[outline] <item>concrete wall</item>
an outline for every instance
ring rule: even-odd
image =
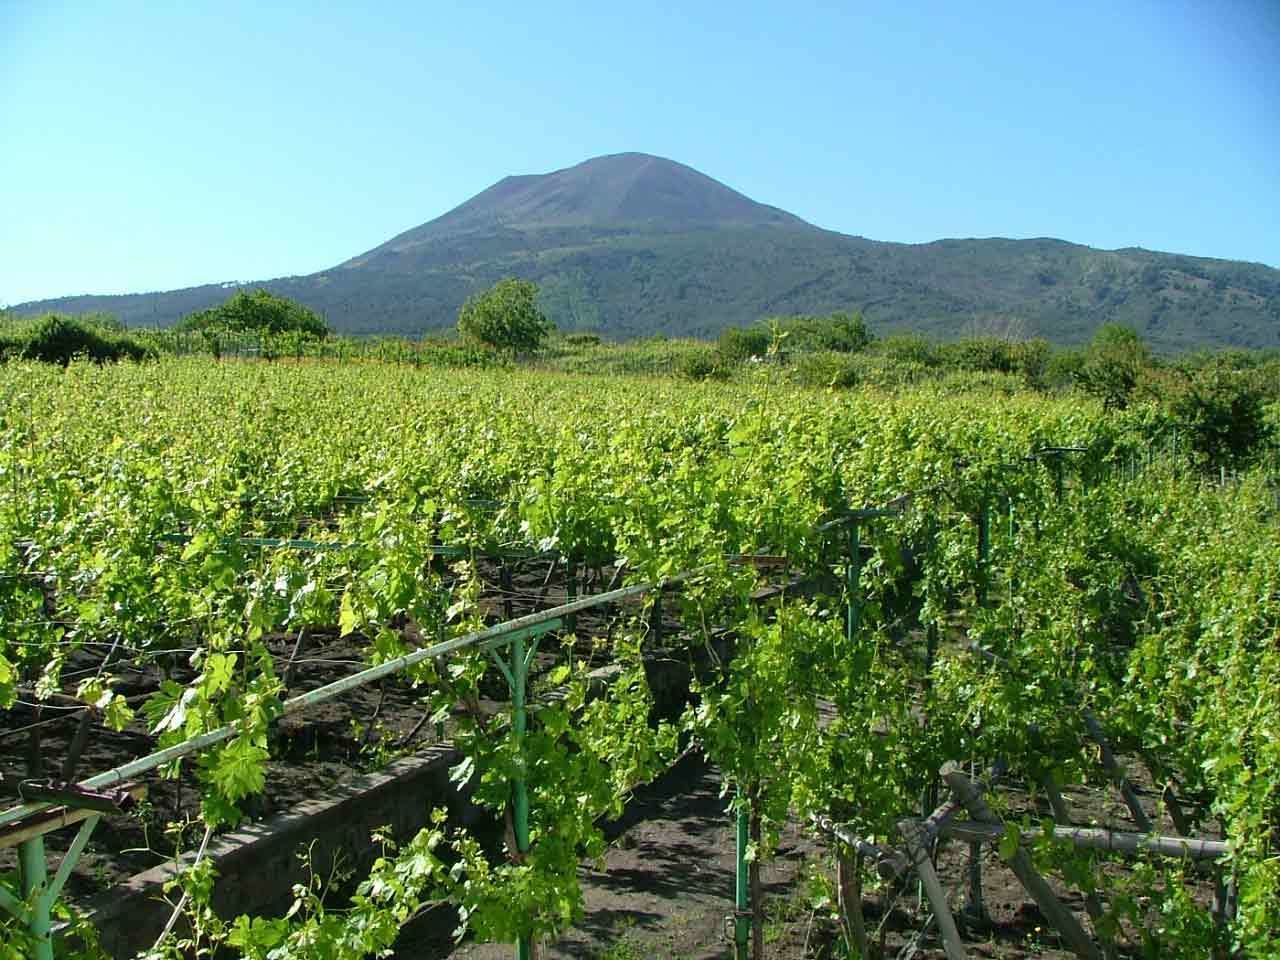
[[[357,778],[286,813],[221,836],[210,843],[205,856],[214,862],[219,875],[213,902],[221,917],[231,917],[241,913],[268,914],[283,912],[292,901],[292,885],[305,880],[303,866],[296,854],[310,845],[316,870],[326,870],[336,859],[362,876],[381,851],[369,839],[374,830],[389,824],[398,838],[410,837],[426,824],[430,809],[446,805],[453,825],[474,826],[483,814],[449,780],[448,769],[461,760],[461,754],[444,743],[389,765],[384,771]],[[164,884],[189,864],[195,852],[186,853],[180,864],[169,863],[138,874],[94,902],[90,916],[105,949],[113,956],[125,959],[153,945],[172,910],[161,898]]]
[[[396,839],[407,839],[427,824],[431,809],[442,806],[449,810],[449,825],[473,828],[492,820],[449,780],[448,770],[463,758],[449,743],[442,743],[391,764],[382,771],[357,778],[287,812],[215,838],[205,853],[219,872],[213,903],[220,916],[231,917],[241,914],[279,915],[292,903],[292,886],[307,879],[297,853],[310,847],[315,870],[327,872],[336,859],[362,877],[381,851],[369,840],[373,830],[390,825]],[[173,910],[163,899],[163,886],[191,863],[195,851],[189,851],[179,860],[138,874],[92,903],[89,914],[107,952],[122,960],[152,946]],[[646,674],[655,702],[656,716],[675,717],[683,708],[689,689],[689,666],[677,659],[656,659],[646,663]],[[619,668],[606,666],[592,673],[594,691],[602,692]]]

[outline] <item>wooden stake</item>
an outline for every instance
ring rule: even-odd
[[[1103,953],[1107,960],[1115,960],[1118,954],[1115,943],[1108,937],[1103,936],[1099,925],[1106,914],[1099,894],[1095,891],[1089,891],[1085,896],[1086,909],[1093,923],[1095,931],[1102,942]],[[1064,799],[1051,773],[1046,773],[1041,780],[1054,814],[1055,823],[1065,827],[1071,825],[1071,818]]]
[[[837,881],[838,905],[847,935],[852,940],[852,944],[846,943],[863,960],[869,956],[869,948],[862,908],[862,880],[861,873],[863,857],[860,853],[853,853],[851,864],[850,849],[842,844],[837,846]]]
[[[1102,955],[1086,932],[1057,898],[1048,884],[1035,868],[1027,852],[1019,847],[1009,864],[1024,887],[1033,898],[1046,918],[1060,931],[1072,950],[1085,960],[1102,960]],[[949,762],[941,768],[941,775],[973,818],[981,823],[997,826],[1003,834],[1004,824],[991,810],[973,784],[957,763]]]
[[[286,690],[293,687],[296,679],[296,661],[302,646],[308,634],[308,625],[303,625],[299,630],[287,664],[283,680]]]
[[[1184,836],[1189,835],[1191,831],[1190,824],[1174,790],[1173,781],[1167,781],[1164,786],[1162,792],[1162,800],[1169,814],[1177,833]]]
[[[898,829],[903,838],[908,856],[922,883],[931,906],[942,938],[944,950],[949,960],[966,960],[967,954],[948,904],[946,894],[939,880],[929,855],[929,839],[920,822],[910,819],[904,819],[898,823]]]
[[[1115,756],[1103,729],[1091,711],[1084,711],[1084,721],[1090,737],[1099,746],[1103,765],[1122,796],[1135,823],[1141,832],[1148,833],[1154,832],[1154,825],[1142,807],[1134,789],[1125,772]]]

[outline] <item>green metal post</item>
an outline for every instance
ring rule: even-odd
[[[990,526],[991,514],[989,502],[984,501],[980,511],[978,527],[978,571],[977,600],[979,606],[985,606],[987,598],[990,552]]]
[[[530,844],[529,821],[529,803],[523,742],[527,727],[526,702],[528,672],[538,647],[540,636],[552,629],[564,627],[564,620],[556,618],[525,630],[517,630],[489,645],[489,653],[509,685],[512,707],[512,730],[517,754],[514,774],[511,780],[512,823],[517,857],[528,853]],[[516,942],[516,960],[531,960],[532,942],[530,935],[520,935]],[[509,662],[505,661],[498,654],[494,646],[509,643]],[[532,641],[526,650],[526,638]]]
[[[566,563],[566,603],[572,603],[578,598],[577,562],[570,558]],[[576,632],[576,615],[569,615],[566,619],[567,630],[572,633]]]
[[[1010,557],[1014,556],[1016,532],[1016,525],[1014,501],[1011,496],[1008,501],[1007,533],[1009,544]],[[1015,564],[1011,561],[1009,571],[1009,596],[1011,602],[1016,587]]]
[[[932,671],[935,661],[940,638],[940,629],[936,620],[929,623],[926,629],[926,660],[923,686],[927,696],[932,688]],[[930,776],[922,794],[921,805],[921,818],[926,818],[938,807],[938,778],[936,774]],[[927,713],[924,719],[927,723]]]
[[[737,804],[736,819],[736,892],[734,924],[735,960],[749,960],[749,943],[751,932],[750,897],[748,866],[746,854],[749,841],[749,808],[740,785],[736,795]]]
[[[1056,499],[1060,502],[1063,498],[1064,492],[1063,464],[1061,455],[1055,455],[1053,459]]]
[[[861,557],[860,524],[856,521],[850,524],[849,541],[849,560],[846,573],[847,603],[847,641],[852,646],[860,620],[860,587]]]
[[[21,875],[21,891],[25,899],[32,904],[28,922],[28,931],[36,941],[33,960],[53,960],[53,950],[50,936],[51,924],[51,903],[45,895],[47,872],[43,836],[36,836],[19,844],[19,860]]]
[[[511,687],[513,710],[513,728],[517,757],[516,775],[512,785],[515,841],[518,853],[522,855],[529,851],[529,805],[524,766],[523,742],[526,730],[526,713],[525,704],[528,667],[523,636],[517,632],[511,644]],[[516,950],[517,960],[531,960],[531,937],[522,934],[517,941]]]

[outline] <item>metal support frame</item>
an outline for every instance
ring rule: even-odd
[[[736,868],[734,930],[735,960],[749,960],[752,917],[750,898],[748,863],[746,853],[749,842],[749,830],[750,810],[743,791],[739,784],[736,794],[736,823],[735,840]]]
[[[422,662],[473,646],[483,646],[534,625],[561,619],[568,614],[642,595],[656,589],[681,583],[705,572],[705,567],[675,575],[660,582],[639,584],[579,599],[574,602],[534,613],[422,648],[287,700],[282,705],[280,716],[293,714],[352,690],[397,673]],[[231,723],[83,780],[77,785],[83,789],[97,789],[121,784],[166,764],[230,739],[240,732],[240,723]],[[52,807],[48,802],[34,802],[0,811],[0,827],[15,822]]]
[[[513,719],[518,741],[523,739],[526,721],[525,710],[528,670],[536,644],[527,651],[523,642],[564,626],[566,618],[576,612],[609,603],[615,603],[688,580],[704,571],[688,570],[657,583],[639,584],[580,599],[432,645],[362,671],[285,701],[280,715],[292,714],[423,662],[471,647],[490,650],[511,646],[511,661],[502,667],[511,686],[515,706],[518,685],[519,703]],[[19,918],[37,938],[37,952],[32,960],[54,960],[49,933],[52,906],[102,814],[94,813],[86,821],[51,883],[48,879],[43,847],[43,832],[22,842],[19,847],[23,895],[31,904],[31,909],[0,888],[0,907]],[[93,790],[120,785],[145,773],[234,737],[240,732],[240,724],[232,723],[88,778],[76,785],[82,790]],[[527,852],[529,843],[527,789],[522,777],[513,782],[513,805],[516,810],[518,852]],[[0,827],[18,823],[54,807],[53,803],[36,800],[0,811]],[[517,957],[527,960],[532,946],[527,937],[517,947]],[[67,818],[50,817],[50,830],[67,824]]]
[[[860,624],[861,607],[860,582],[862,568],[861,547],[861,525],[865,522],[880,518],[897,516],[902,513],[906,502],[911,498],[905,495],[891,502],[888,507],[848,509],[841,515],[818,526],[815,532],[821,534],[833,532],[842,527],[846,528],[846,547],[849,557],[846,565],[845,582],[847,596],[846,619],[846,640],[851,645]]]
[[[847,642],[851,648],[859,628],[861,611],[860,584],[862,567],[861,552],[861,525],[857,518],[849,525],[848,538],[849,561],[846,570],[847,603],[846,636]]]
[[[554,619],[515,632],[488,646],[488,652],[508,683],[512,706],[512,727],[516,750],[516,772],[511,781],[511,797],[516,858],[521,858],[528,853],[530,844],[528,788],[523,748],[527,725],[526,705],[528,674],[536,654],[541,636],[566,625],[562,619]],[[516,945],[516,960],[530,960],[532,952],[532,940],[529,933],[519,935]],[[504,660],[497,652],[497,646],[507,646],[508,658]],[[531,641],[526,649],[525,640]]]
[[[1007,527],[1006,532],[1009,544],[1010,556],[1012,556],[1013,546],[1016,542],[1017,524],[1015,505],[1013,498],[1010,496],[1006,498],[1007,516]],[[1011,599],[1016,586],[1017,578],[1016,565],[1012,561],[1009,565],[1008,578],[1009,594]]]
[[[75,838],[59,865],[52,879],[49,878],[43,832],[23,840],[18,846],[21,901],[0,887],[0,907],[25,926],[33,941],[33,960],[53,960],[52,925],[52,908],[102,816],[101,812],[94,812],[82,822]],[[63,824],[51,820],[45,832],[50,832]]]
[[[1087,453],[1089,448],[1072,446],[1059,446],[1057,447],[1044,447],[1034,451],[1024,459],[1030,461],[1041,459],[1049,459],[1053,473],[1056,501],[1062,501],[1065,494],[1065,481],[1063,472],[1065,455]]]
[[[563,605],[426,647],[286,701],[280,715],[296,712],[417,664],[471,646],[486,650],[502,672],[510,688],[517,763],[511,786],[516,856],[527,854],[530,846],[528,789],[523,753],[527,724],[528,675],[542,634],[566,627],[573,630],[578,611],[656,590],[655,611],[660,618],[661,589],[697,575],[699,570],[687,571],[655,584],[643,584],[577,600],[576,565],[570,561]],[[53,960],[50,910],[102,816],[96,812],[88,815],[50,882],[41,831],[18,845],[23,903],[0,886],[0,907],[25,924],[37,941],[35,960]],[[851,645],[860,625],[861,523],[902,513],[904,497],[885,507],[850,510],[816,528],[820,535],[846,525],[849,559],[846,569],[847,607],[846,639]],[[78,784],[83,790],[112,786],[229,739],[240,731],[235,722],[91,777]],[[736,813],[736,905],[734,931],[736,960],[748,960],[751,923],[749,874],[746,852],[749,844],[750,812],[739,786]],[[429,549],[434,555],[463,557],[479,554],[503,561],[504,586],[509,593],[509,571],[504,561],[559,556],[559,552],[433,544]],[[314,551],[356,549],[365,544],[264,537],[222,537],[219,544]],[[984,501],[979,522],[978,542],[981,599],[985,599],[990,547],[990,505]],[[1049,458],[1052,464],[1058,500],[1063,499],[1063,454],[1085,452],[1079,448],[1045,448],[1024,459]],[[0,812],[0,827],[16,823],[53,807],[51,802],[26,803]],[[533,945],[527,933],[516,942],[516,960],[530,960]],[[949,956],[964,956],[951,922],[951,938],[944,929],[944,942]],[[191,542],[192,535],[172,533],[159,536],[158,541],[179,544]],[[943,908],[939,926],[951,919],[944,898],[934,906]],[[69,822],[50,818],[48,831]],[[1014,530],[1013,505],[1009,503],[1009,529]],[[510,651],[505,661],[496,651],[503,646]],[[937,635],[930,633],[931,654]],[[922,874],[932,873],[930,862]]]

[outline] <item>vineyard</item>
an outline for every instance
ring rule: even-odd
[[[1013,877],[1063,956],[1280,957],[1280,498],[1274,449],[1237,473],[1205,472],[1161,413],[1143,406],[1112,412],[1087,399],[933,387],[841,393],[790,388],[764,368],[755,382],[724,384],[349,363],[178,359],[135,365],[0,365],[0,791],[0,958],[100,956],[106,936],[79,907],[183,850],[186,864],[142,950],[149,957],[358,958],[394,949],[402,926],[429,914],[458,939],[507,943],[527,958],[582,919],[581,863],[605,854],[605,822],[622,814],[633,791],[698,752],[718,771],[739,849],[736,900],[726,902],[728,948],[738,958],[766,956],[760,875],[787,824],[799,824],[826,845],[834,875],[824,956],[885,957],[884,916],[908,917],[905,955],[968,957],[1003,923],[982,896],[995,870]],[[423,809],[415,833],[379,832],[358,875],[328,884],[315,864],[286,910],[225,914],[208,845],[244,821],[263,821],[331,788],[336,761],[367,771],[413,756],[430,742],[454,750],[450,779],[478,813]],[[961,883],[943,880],[943,854],[965,859]],[[1069,798],[1101,797],[1085,817]]]

